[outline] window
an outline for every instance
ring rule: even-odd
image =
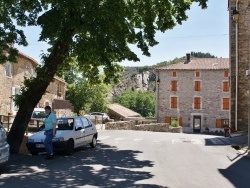
[[[230,71],[226,70],[224,72],[224,77],[229,77],[229,72]]]
[[[229,119],[216,119],[216,128],[220,128],[229,127]]]
[[[173,71],[172,73],[172,77],[176,77],[177,75],[176,71]]]
[[[83,123],[84,128],[87,128],[93,126],[91,124],[86,118],[82,117],[81,119]]]
[[[200,72],[198,71],[195,72],[195,77],[200,77]]]
[[[222,119],[221,122],[222,126],[225,127],[229,127],[229,119]]]
[[[229,90],[229,83],[230,82],[227,81],[223,82],[223,90],[224,92],[228,92]]]
[[[6,73],[7,78],[8,77],[12,77],[12,64],[9,62],[8,61],[5,65]]]
[[[199,97],[195,97],[194,100],[194,109],[201,109],[201,98]]]
[[[171,97],[171,108],[177,108],[177,97]]]
[[[223,98],[222,104],[223,102],[222,106],[222,109],[225,110],[229,110],[229,98]]]
[[[81,118],[76,118],[75,121],[75,129],[78,130],[83,129],[83,125],[80,119]]]
[[[172,81],[171,84],[171,91],[177,91],[177,81]]]
[[[60,97],[62,96],[61,88],[61,84],[59,82],[57,85],[57,96]]]
[[[194,86],[194,90],[196,91],[200,91],[201,89],[201,81],[195,81]]]

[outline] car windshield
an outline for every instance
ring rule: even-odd
[[[73,130],[74,122],[73,118],[59,118],[61,119],[57,119],[57,130]]]
[[[46,113],[43,111],[34,111],[31,118],[46,118]]]

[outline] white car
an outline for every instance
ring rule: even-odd
[[[110,118],[109,117],[106,113],[98,112],[93,112],[91,113],[87,114],[89,115],[84,115],[93,121],[95,122],[96,121],[104,123],[109,121]]]
[[[66,117],[58,118],[57,121],[57,128],[56,135],[53,139],[53,150],[56,151],[66,151],[69,155],[73,154],[74,148],[88,144],[93,148],[95,148],[97,143],[97,139],[98,135],[96,127],[89,119],[83,116],[81,117]],[[44,133],[44,129],[40,130],[40,131],[29,137],[28,138],[26,145],[29,151],[32,155],[36,155],[40,152],[46,152],[45,147],[43,142],[44,142],[45,137]]]
[[[8,161],[9,157],[9,144],[7,143],[7,139],[6,132],[1,123],[0,124],[0,164],[5,162]]]
[[[43,108],[34,108],[34,110],[31,117],[29,124],[32,125],[36,125],[38,126],[40,122],[40,126],[45,119],[46,117],[45,109]]]

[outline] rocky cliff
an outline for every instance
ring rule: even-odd
[[[113,97],[119,96],[122,93],[126,91],[149,91],[154,92],[155,90],[155,75],[154,68],[152,67],[125,67],[125,69],[121,76],[121,82],[117,85],[113,87],[111,92],[110,95],[111,99]]]

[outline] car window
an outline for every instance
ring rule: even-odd
[[[83,123],[84,128],[92,127],[92,125],[88,120],[87,118],[82,117],[81,119]]]
[[[46,115],[45,111],[34,111],[31,118],[45,118],[46,116]]]
[[[72,130],[73,128],[74,122],[73,118],[59,118],[61,119],[57,119],[57,130]]]
[[[81,118],[76,118],[75,121],[75,128],[78,129],[79,127],[83,128],[83,125],[81,120],[79,119]]]

